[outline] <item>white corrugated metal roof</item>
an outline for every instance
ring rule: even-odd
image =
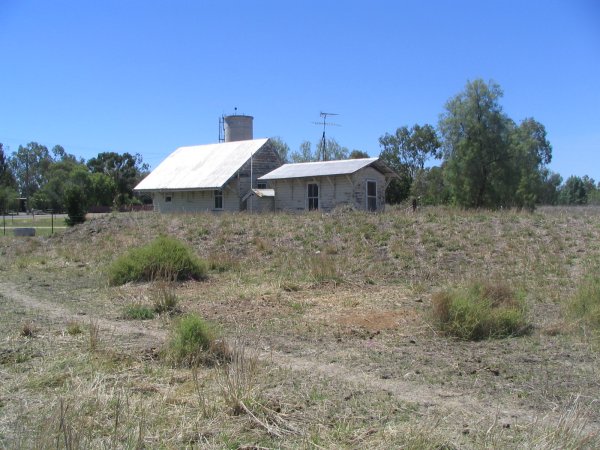
[[[245,196],[242,198],[242,202],[246,200],[253,194],[260,198],[267,197],[274,197],[275,193],[274,189],[251,189],[251,190],[247,192]]]
[[[278,168],[259,178],[259,180],[270,180],[292,178],[300,178],[351,174],[367,166],[372,165],[384,174],[393,176],[395,173],[377,158],[363,158],[361,159],[354,159],[301,163],[285,164]]]
[[[251,140],[194,146],[180,147],[159,164],[150,174],[134,188],[139,191],[209,189],[220,189],[241,167],[257,151],[266,143],[268,139]]]

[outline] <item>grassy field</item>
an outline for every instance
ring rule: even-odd
[[[48,215],[44,215],[28,216],[23,215],[19,216],[7,216],[4,220],[0,216],[0,237],[9,236],[13,236],[13,230],[16,228],[36,228],[36,236],[49,236],[53,233],[61,232],[67,227],[64,216],[52,218]]]
[[[421,209],[415,214],[391,207],[383,214],[337,211],[330,214],[200,215],[114,214],[97,218],[50,237],[0,238],[0,448],[385,448],[600,448],[600,336],[593,320],[573,313],[572,303],[584,280],[597,280],[600,263],[600,208],[543,208],[535,213],[468,211],[441,208]],[[432,300],[441,292],[454,292],[475,282],[491,284],[518,293],[528,327],[526,332],[500,339],[464,340],[449,335],[437,325]],[[129,283],[122,286],[109,285],[109,264],[130,249],[139,247],[161,235],[173,236],[188,245],[209,267],[208,277],[202,281]],[[185,368],[176,366],[163,354],[174,328],[184,313],[194,313],[211,322],[227,343],[232,360]],[[156,309],[167,297],[173,307]]]

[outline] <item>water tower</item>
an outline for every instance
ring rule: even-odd
[[[232,115],[223,116],[221,120],[224,138],[220,136],[220,141],[228,142],[248,140],[253,140],[253,117],[246,115],[240,115],[236,114]]]

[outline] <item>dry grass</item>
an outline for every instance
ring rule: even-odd
[[[115,214],[94,220],[49,239],[0,239],[0,372],[0,447],[7,448],[368,448],[599,448],[600,357],[587,334],[580,333],[581,323],[565,314],[569,302],[600,257],[600,211],[591,208],[549,209],[532,214],[423,208],[417,215],[392,208],[382,215],[339,210],[329,215],[209,215]],[[173,367],[157,356],[177,317],[166,313],[141,323],[121,320],[124,304],[153,304],[158,285],[154,282],[120,287],[107,286],[105,269],[121,253],[150,241],[162,234],[173,235],[209,264],[207,281],[179,283],[166,287],[183,313],[195,313],[219,325],[227,357],[210,366]],[[492,281],[484,293],[494,305],[512,303],[510,292],[526,292],[525,303],[533,329],[529,336],[473,342],[450,339],[438,331],[430,319],[433,294],[450,286],[468,285],[474,279]],[[22,335],[22,324],[35,323],[38,330],[32,339]],[[64,332],[71,320],[88,333]],[[38,300],[29,303],[23,294]]]

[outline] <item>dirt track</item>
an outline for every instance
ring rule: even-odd
[[[305,357],[298,357],[269,349],[263,349],[260,355],[260,359],[294,371],[302,371],[321,377],[336,379],[367,390],[387,392],[403,402],[417,403],[423,412],[432,409],[451,412],[454,416],[476,418],[492,418],[499,423],[516,423],[527,424],[537,421],[556,423],[560,418],[551,412],[543,417],[536,417],[530,412],[512,405],[484,402],[463,393],[403,380],[383,379],[362,371],[336,363],[325,364]],[[167,337],[166,331],[148,329],[141,326],[139,322],[129,322],[95,317],[91,319],[102,329],[120,337],[120,344],[124,347],[143,349],[158,349]],[[46,315],[51,318],[67,321],[72,320],[81,320],[81,316],[47,300],[33,297],[21,291],[20,287],[10,282],[0,282],[0,296]]]

